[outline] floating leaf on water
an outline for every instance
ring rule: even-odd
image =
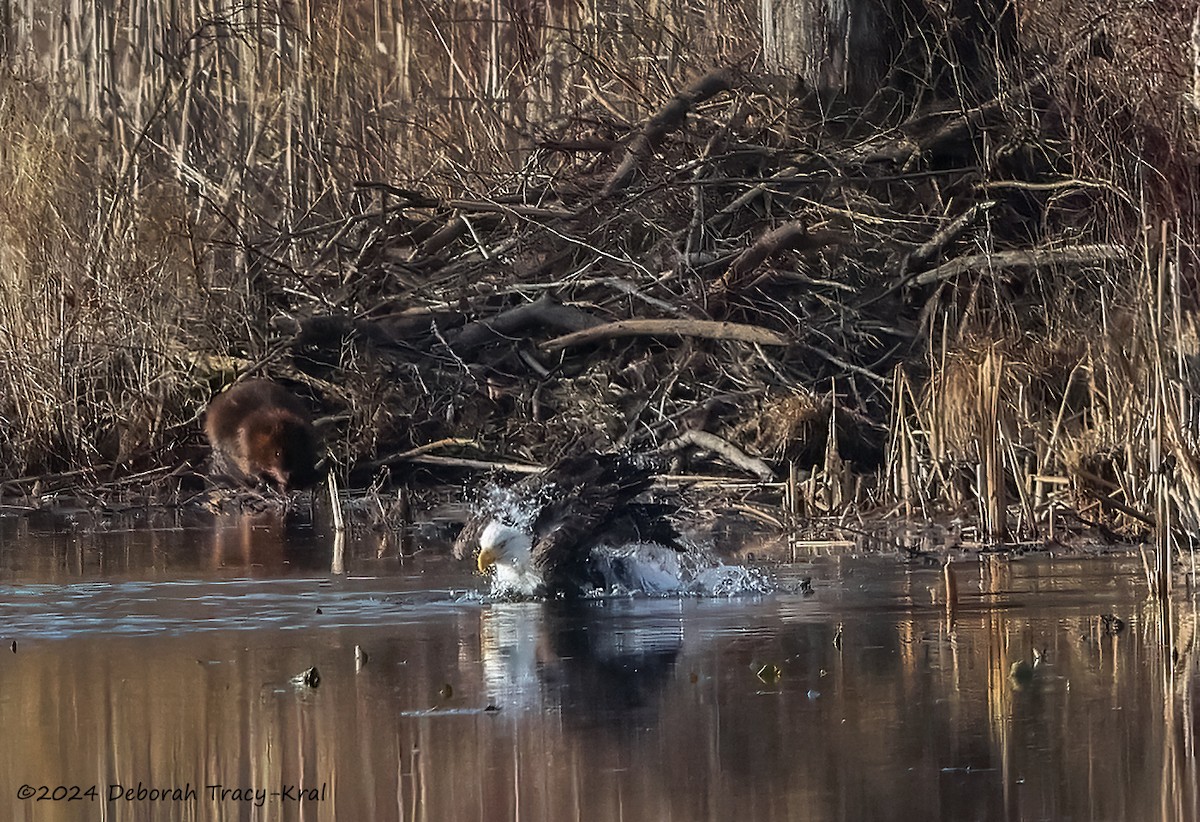
[[[292,679],[293,683],[299,685],[315,689],[319,686],[320,680],[320,676],[317,668],[314,665]]]
[[[1015,687],[1019,688],[1028,685],[1033,681],[1034,673],[1033,666],[1027,661],[1021,660],[1016,662],[1012,663],[1009,673],[1010,678]]]
[[[772,684],[778,681],[782,673],[781,669],[777,666],[771,663],[763,664],[756,672],[756,677],[765,684]]]

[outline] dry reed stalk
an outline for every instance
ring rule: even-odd
[[[788,478],[785,493],[785,507],[790,518],[790,522],[793,529],[802,511],[799,487],[799,472],[797,461],[793,459],[788,461]]]
[[[952,622],[958,606],[958,591],[956,575],[953,569],[952,559],[948,558],[943,565],[943,575],[945,606],[948,620]]]
[[[846,501],[846,469],[838,451],[837,434],[837,398],[835,381],[831,388],[831,405],[827,430],[823,469],[828,498],[829,512],[840,511]]]
[[[1016,483],[1019,501],[1019,519],[1017,531],[1018,535],[1026,535],[1036,537],[1037,531],[1036,515],[1029,485],[1033,474],[1031,468],[1027,465],[1022,469],[1017,452],[1017,443],[1009,431],[1007,420],[1001,419],[998,422],[998,436],[1001,449],[1001,466],[1006,456],[1011,468],[1012,476],[1020,478]]]
[[[345,531],[335,531],[333,538],[333,547],[330,571],[334,575],[340,576],[345,574],[345,551],[346,535]]]
[[[343,513],[342,504],[335,472],[330,470],[327,475],[327,491],[330,499],[333,527],[335,534],[342,534],[345,530],[345,523]]]
[[[909,421],[905,397],[907,378],[902,366],[897,365],[893,373],[888,446],[884,477],[884,486],[893,496],[901,501],[905,517],[912,517],[912,456],[909,446]]]
[[[1153,353],[1151,424],[1152,435],[1149,450],[1149,461],[1153,475],[1153,487],[1155,514],[1156,576],[1155,594],[1164,600],[1169,597],[1172,583],[1173,513],[1171,502],[1171,491],[1166,452],[1167,418],[1170,413],[1164,365],[1163,339],[1165,316],[1164,309],[1168,267],[1168,223],[1162,221],[1158,246],[1159,257],[1151,306]]]
[[[1004,372],[1004,356],[993,349],[989,349],[979,367],[979,393],[977,411],[979,423],[980,481],[979,492],[983,517],[989,538],[998,544],[1007,541],[1007,509],[1003,455],[1001,444],[1000,396]]]
[[[921,402],[916,398],[912,382],[904,368],[898,366],[893,373],[888,447],[884,486],[895,500],[900,501],[906,516],[927,515],[937,503],[955,504],[955,490],[934,450],[934,443],[945,435],[941,431],[946,422],[934,411],[944,401],[938,388],[939,379],[936,367]]]

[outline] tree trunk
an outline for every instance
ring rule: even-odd
[[[1004,0],[760,0],[764,59],[769,71],[798,75],[803,84],[825,100],[836,95],[856,104],[868,101],[884,86],[893,86],[903,93],[911,93],[913,84],[936,93],[959,97],[972,86],[988,97],[996,82],[996,63],[1011,53],[1016,31],[1012,5]]]
[[[799,75],[805,85],[821,94],[836,93],[857,100],[869,98],[879,87],[893,58],[898,52],[898,33],[890,21],[886,3],[875,0],[761,0],[762,32],[765,60],[770,71]]]

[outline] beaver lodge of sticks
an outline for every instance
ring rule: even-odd
[[[1053,102],[1056,73],[1046,68],[975,106],[931,104],[885,127],[853,115],[831,116],[812,95],[790,96],[734,72],[715,71],[679,93],[623,141],[601,144],[562,137],[542,139],[538,180],[445,200],[378,182],[360,184],[386,215],[343,251],[354,266],[335,302],[346,309],[296,319],[290,326],[293,364],[349,421],[341,462],[360,485],[387,469],[409,478],[448,476],[439,469],[514,462],[545,466],[568,454],[616,448],[669,453],[675,473],[708,477],[733,506],[781,525],[847,510],[875,509],[910,516],[962,512],[994,539],[1056,537],[1056,529],[1090,523],[1145,532],[1153,507],[1134,480],[1152,474],[1149,453],[1124,448],[1139,426],[1134,403],[1114,403],[1113,390],[1132,369],[1150,373],[1150,321],[1127,282],[1142,264],[1114,232],[1114,220],[1133,220],[1127,199],[1072,179]],[[1169,235],[1142,237],[1155,261],[1170,253]],[[1086,49],[1063,60],[1087,61]]]
[[[258,242],[253,248],[270,337],[263,353],[219,360],[205,395],[243,369],[285,380],[314,401],[334,476],[353,487],[457,481],[491,465],[546,466],[572,454],[626,450],[670,455],[672,475],[707,481],[729,505],[779,525],[867,510],[906,516],[961,515],[994,537],[1051,538],[1061,526],[1092,522],[1138,535],[1153,527],[1163,453],[1175,453],[1168,490],[1181,505],[1180,526],[1191,529],[1200,511],[1200,468],[1182,421],[1192,410],[1190,364],[1198,346],[1179,266],[1190,239],[1174,233],[1188,223],[1184,153],[1146,139],[1141,156],[1125,149],[1142,124],[1134,111],[1115,110],[1103,118],[1082,101],[1116,101],[1119,91],[1072,81],[1108,63],[1095,38],[1083,38],[1070,51],[1012,65],[1003,81],[909,98],[883,90],[866,106],[852,106],[736,69],[715,70],[674,94],[640,124],[569,120],[530,138],[522,171],[492,182],[419,189],[408,181],[360,180],[359,212],[337,225]],[[1177,215],[1178,222],[1148,221],[1149,214]],[[1130,383],[1161,388],[1130,393]]]

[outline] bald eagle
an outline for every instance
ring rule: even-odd
[[[652,469],[622,454],[593,454],[565,458],[551,467],[507,487],[491,487],[478,502],[477,509],[456,540],[453,554],[460,559],[474,553],[480,573],[494,572],[496,590],[506,594],[569,598],[617,586],[647,592],[664,592],[681,586],[678,553],[683,550],[677,533],[668,518],[675,506],[635,501],[652,484]]]

